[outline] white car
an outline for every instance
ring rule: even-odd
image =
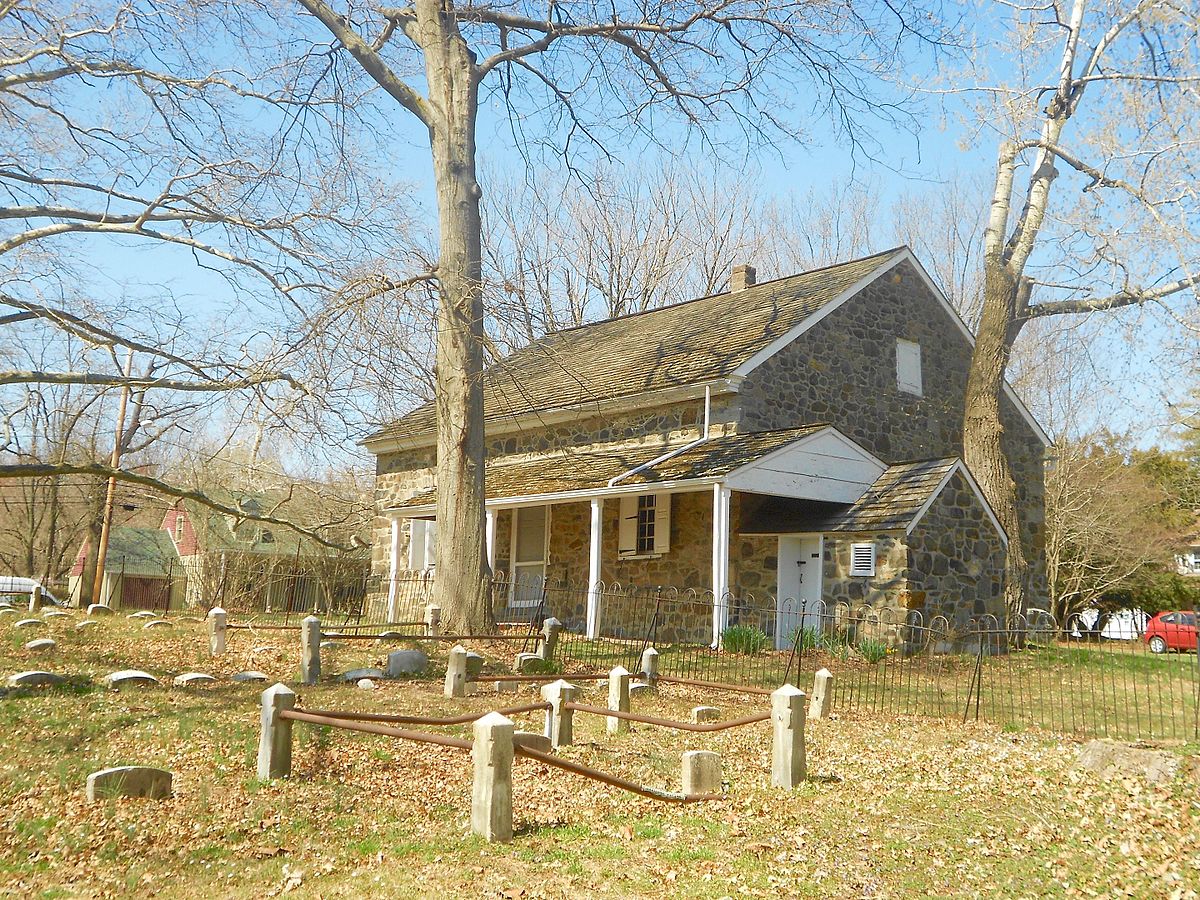
[[[34,579],[14,576],[0,575],[0,599],[8,600],[16,605],[18,601],[23,604],[27,604],[32,590],[36,586],[41,586],[40,582]],[[48,589],[42,586],[42,602],[47,605],[54,606],[64,605]]]

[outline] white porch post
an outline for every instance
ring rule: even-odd
[[[387,621],[398,621],[398,588],[397,581],[400,568],[400,549],[401,521],[399,517],[394,517],[391,521],[389,572],[389,581],[387,605]]]
[[[485,529],[486,551],[489,569],[494,576],[495,572],[496,549],[495,545],[496,529],[496,520],[497,510],[489,508],[485,510]]]
[[[714,648],[718,646],[727,621],[728,609],[725,603],[726,595],[729,589],[729,527],[731,490],[723,485],[715,484],[713,494],[712,584],[713,588],[713,635],[712,644]]]
[[[598,638],[601,592],[602,527],[603,519],[603,498],[591,499],[590,547],[589,552],[589,580],[586,622],[586,636],[590,639]]]

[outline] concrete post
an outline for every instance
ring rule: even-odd
[[[458,645],[450,649],[444,687],[444,696],[452,698],[464,698],[467,694],[467,662],[468,652],[464,646]]]
[[[815,673],[813,690],[808,711],[808,719],[817,720],[827,718],[832,700],[833,675],[828,669],[822,668]]]
[[[719,754],[711,751],[687,751],[682,754],[682,794],[690,795],[720,794],[722,789],[722,768]]]
[[[321,672],[320,646],[321,638],[321,627],[319,618],[313,614],[302,620],[300,633],[301,639],[301,682],[306,685],[314,685],[318,683]]]
[[[215,656],[223,655],[226,651],[227,613],[220,607],[215,607],[208,613],[207,624],[209,637],[210,655]]]
[[[573,741],[573,711],[564,705],[576,700],[578,689],[564,680],[560,679],[550,684],[544,685],[541,689],[541,697],[552,705],[546,713],[546,735],[551,741],[552,747],[556,747],[571,745]]]
[[[773,732],[772,765],[772,786],[790,789],[797,787],[806,779],[805,740],[804,734],[805,718],[804,706],[806,698],[804,692],[792,685],[786,684],[771,694]]]
[[[512,841],[512,767],[514,756],[514,722],[499,713],[492,712],[475,721],[473,726],[474,738],[472,753],[474,768],[471,815],[471,830],[486,840],[506,843]]]
[[[658,669],[659,655],[657,650],[653,647],[649,647],[643,651],[641,659],[641,670],[643,678],[650,686],[656,687],[659,673]]]
[[[631,708],[630,701],[630,684],[631,674],[622,666],[618,666],[611,670],[609,677],[609,687],[608,708],[622,712],[629,712]],[[618,734],[627,733],[629,729],[629,720],[613,717],[607,717],[607,734]]]
[[[42,604],[42,589],[40,585],[34,585],[31,590],[28,610],[33,613],[41,612]]]
[[[297,695],[285,685],[278,683],[262,692],[261,727],[257,769],[257,777],[263,781],[290,776],[291,767],[292,739],[292,722],[279,717],[281,711],[294,709]]]
[[[437,635],[440,631],[440,607],[434,604],[426,605],[425,614],[425,618],[427,634],[432,635]]]
[[[553,660],[559,636],[563,628],[562,624],[557,618],[551,617],[544,621],[542,632],[543,638],[540,649],[541,659],[548,661]]]

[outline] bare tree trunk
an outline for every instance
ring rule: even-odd
[[[1003,426],[1000,415],[1000,401],[1004,377],[1013,344],[1024,322],[1016,314],[1023,305],[1025,291],[1003,264],[987,259],[984,274],[984,302],[966,389],[963,441],[965,462],[987,497],[1008,536],[1005,594],[1006,609],[1011,614],[1020,614],[1025,608],[1030,567],[1022,532],[1016,486],[1003,445]]]
[[[416,9],[431,96],[439,99],[440,115],[429,129],[439,213],[440,246],[438,276],[441,285],[436,353],[437,463],[437,524],[435,600],[450,626],[473,631],[490,625],[492,616],[483,579],[487,574],[484,538],[483,318],[481,243],[481,189],[477,180],[475,136],[478,90],[473,55],[452,21],[433,0],[421,0]]]

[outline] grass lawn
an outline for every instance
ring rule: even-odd
[[[809,783],[793,793],[769,788],[770,723],[714,734],[685,734],[637,725],[629,736],[608,737],[600,718],[578,716],[575,744],[563,756],[654,786],[678,789],[680,752],[700,748],[721,752],[729,792],[721,801],[680,807],[643,799],[522,759],[514,765],[516,836],[511,845],[488,845],[468,834],[470,762],[463,752],[297,724],[292,780],[261,785],[254,777],[260,686],[231,684],[228,675],[252,667],[283,681],[295,678],[298,637],[289,632],[231,632],[229,655],[211,661],[199,622],[148,632],[121,617],[78,632],[70,619],[54,620],[35,635],[0,618],[0,673],[43,667],[76,678],[62,688],[8,691],[0,702],[0,894],[25,897],[126,896],[214,897],[313,896],[618,897],[1195,896],[1200,883],[1200,809],[1194,744],[1171,748],[1185,755],[1184,776],[1156,787],[1133,778],[1100,779],[1071,769],[1080,744],[1040,731],[854,711],[809,726]],[[301,707],[448,714],[527,702],[533,693],[445,700],[438,681],[387,682],[369,692],[330,682],[299,690]],[[176,795],[167,801],[113,800],[90,804],[83,798],[86,775],[102,767],[135,763],[162,766],[176,772]],[[666,685],[657,697],[637,699],[636,710],[685,719],[691,706],[709,702],[730,718],[764,708],[766,698],[701,692]],[[111,693],[98,686],[101,676],[119,668],[142,668],[163,679],[162,687]],[[381,661],[387,648],[361,642],[325,655],[326,674]],[[193,669],[221,677],[215,688],[185,690],[170,687],[170,676]],[[50,657],[24,651],[23,642],[49,632],[59,643]],[[604,705],[604,690],[585,684],[584,701]],[[541,723],[526,715],[522,727],[537,730]]]

